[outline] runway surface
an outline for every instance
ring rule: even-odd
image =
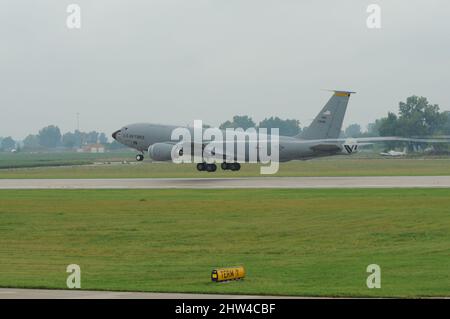
[[[174,293],[158,293],[136,292],[122,292],[100,291],[67,290],[34,289],[0,288],[0,299],[239,299],[286,298],[297,298],[295,297],[265,296],[239,295],[200,294]]]
[[[225,189],[248,188],[450,188],[450,176],[377,176],[375,177],[260,177],[238,178],[153,178],[131,179],[0,179],[0,189]]]

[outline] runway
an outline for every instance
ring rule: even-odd
[[[161,178],[107,179],[0,179],[0,189],[223,189],[268,188],[381,188],[450,188],[450,176],[378,176],[374,177],[259,177],[237,178]]]
[[[103,291],[69,290],[35,289],[2,288],[0,289],[0,299],[252,299],[297,298],[301,297],[263,296],[245,295],[202,294],[176,293],[160,293],[138,292],[125,292]]]

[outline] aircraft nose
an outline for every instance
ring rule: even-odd
[[[115,131],[113,134],[112,132],[112,136],[116,141],[117,139],[116,138],[117,134],[121,132],[121,130],[119,130]]]

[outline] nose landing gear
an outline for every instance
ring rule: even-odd
[[[136,156],[136,160],[139,161],[143,161],[144,159],[144,155],[142,154],[137,154]]]

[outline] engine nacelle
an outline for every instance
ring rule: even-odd
[[[183,155],[183,148],[178,145],[171,144],[167,143],[156,143],[152,145],[151,145],[148,150],[148,154],[150,158],[156,161],[169,161],[173,160],[178,157]]]
[[[342,152],[345,154],[350,154],[357,153],[358,151],[358,144],[356,140],[352,139],[347,139],[342,146]]]

